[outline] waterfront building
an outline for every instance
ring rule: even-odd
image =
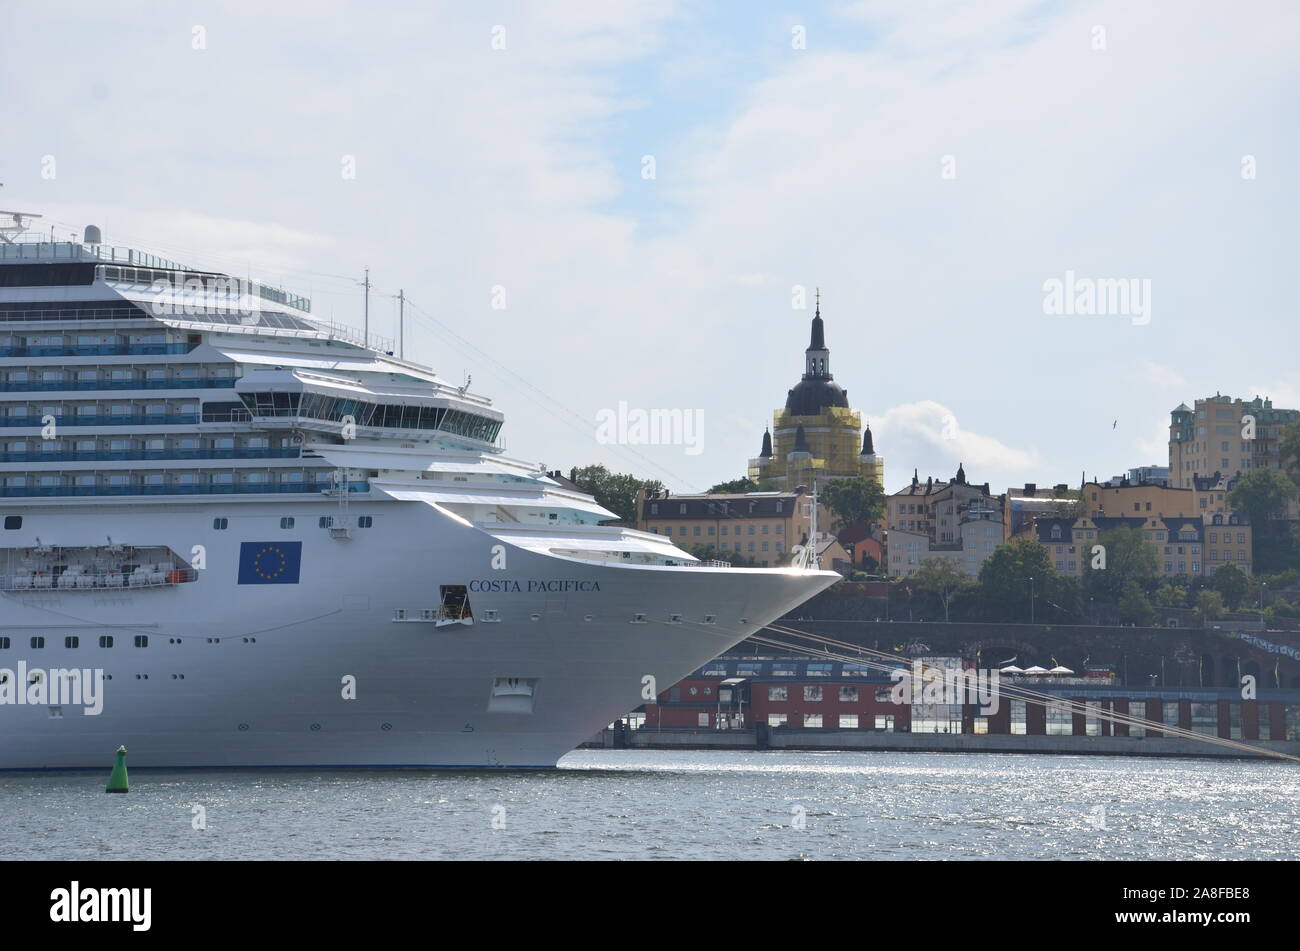
[[[879,667],[849,662],[786,657],[754,657],[729,654],[708,663],[663,692],[628,718],[646,731],[674,732],[769,729],[809,735],[837,734],[846,737],[845,748],[853,748],[852,734],[866,732],[1028,736],[1163,738],[1166,726],[1224,739],[1300,742],[1300,687],[1264,687],[1254,699],[1242,699],[1239,686],[1123,684],[1113,670],[1083,668],[1078,674],[1007,674],[1002,683],[1026,687],[1053,698],[1042,703],[1010,696],[985,716],[975,704],[917,704],[892,702],[893,678]],[[916,657],[928,667],[974,669],[973,659],[956,657]],[[1110,714],[1142,718],[1146,723],[1112,722]],[[1249,664],[1267,683],[1269,673]],[[906,667],[913,658],[898,658],[898,667]],[[1140,748],[1127,748],[1121,752],[1140,753]]]

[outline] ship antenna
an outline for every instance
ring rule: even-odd
[[[363,344],[369,348],[369,335],[368,331],[369,321],[368,317],[369,307],[369,297],[372,284],[369,278],[369,267],[365,268],[365,277],[362,283],[364,290],[363,317]]]

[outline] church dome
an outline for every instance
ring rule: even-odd
[[[819,415],[828,407],[849,407],[847,391],[834,381],[826,378],[813,377],[803,379],[793,388],[788,391],[786,409],[794,415],[805,416]]]

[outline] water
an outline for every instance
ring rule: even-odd
[[[1300,856],[1300,771],[1286,763],[1034,755],[591,750],[569,753],[555,772],[135,771],[128,796],[104,794],[110,763],[95,773],[0,774],[0,857],[8,859],[876,859],[1294,859]],[[192,829],[195,804],[206,808],[207,830]]]

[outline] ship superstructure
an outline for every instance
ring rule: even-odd
[[[704,566],[665,537],[607,523],[617,516],[536,465],[509,457],[502,448],[503,414],[486,399],[394,354],[389,343],[312,316],[310,301],[277,288],[105,243],[93,227],[79,243],[32,239],[22,214],[3,212],[15,223],[0,229],[0,721],[0,768],[96,767],[121,743],[140,766],[548,766],[597,729],[836,580],[830,571]],[[69,670],[104,677],[102,710],[93,716],[57,689]]]

